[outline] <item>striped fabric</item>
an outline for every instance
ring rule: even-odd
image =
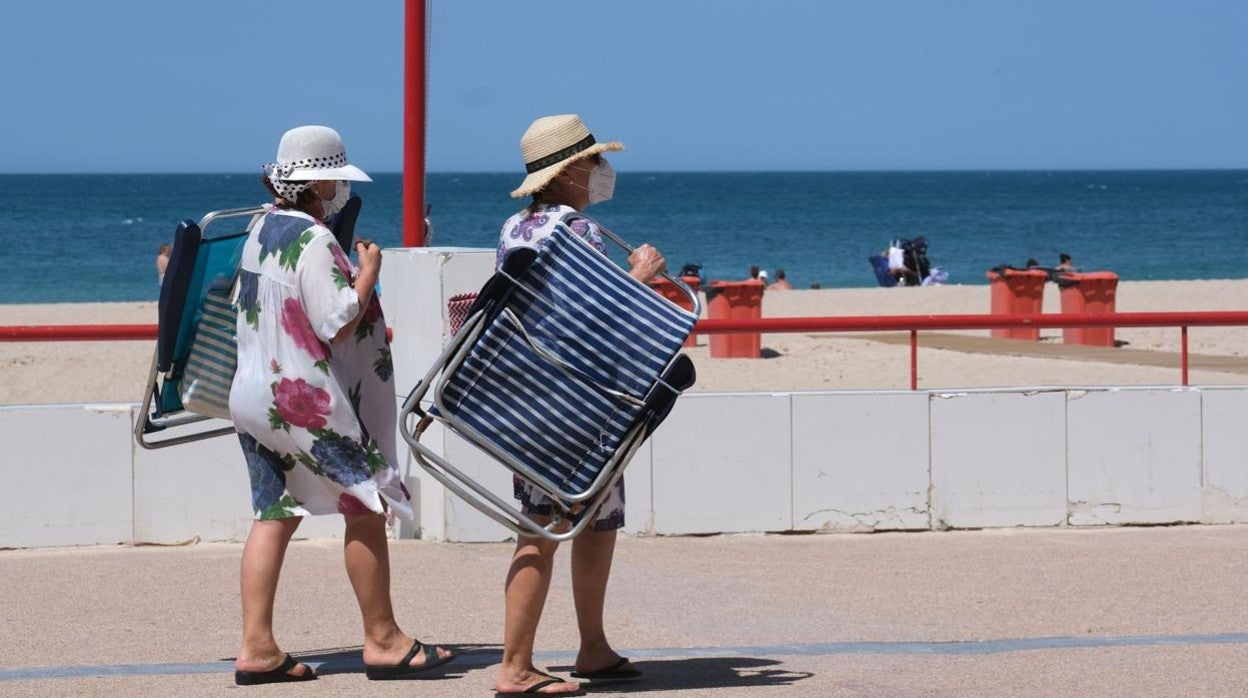
[[[236,333],[237,311],[229,299],[230,289],[210,289],[205,296],[202,313],[181,380],[183,406],[189,411],[229,420],[229,394],[235,371],[237,358]]]
[[[624,436],[642,413],[642,402],[690,333],[697,318],[647,288],[560,225],[548,239],[535,260],[520,278],[504,312],[497,315],[447,382],[443,397],[449,416],[461,419],[500,449],[542,475],[552,487],[574,495],[584,493],[616,453]],[[530,340],[554,358],[553,362],[530,346]]]

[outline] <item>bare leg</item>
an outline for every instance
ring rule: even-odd
[[[244,548],[240,570],[240,587],[242,603],[243,629],[242,646],[236,659],[236,669],[246,671],[272,671],[283,662],[285,655],[279,648],[273,635],[273,609],[280,573],[288,543],[301,521],[299,517],[254,522]],[[307,665],[299,664],[288,673],[300,676],[311,670]]]
[[[413,645],[414,640],[401,631],[395,619],[390,591],[390,570],[385,523],[381,514],[345,515],[344,557],[346,568],[360,607],[364,629],[364,642],[363,659],[366,664],[384,666],[399,663]],[[423,648],[411,662],[411,666],[421,666],[427,659]],[[448,656],[450,652],[442,651],[438,657]]]
[[[544,538],[519,536],[506,581],[505,592],[505,606],[504,649],[502,662],[495,686],[498,692],[519,692],[547,678],[539,673],[533,664],[533,649],[535,636],[551,581],[554,555],[559,543]],[[565,682],[542,689],[542,693],[559,693],[576,691],[580,686],[572,682]],[[533,518],[544,523],[540,517]]]
[[[571,566],[572,585],[580,638],[580,647],[575,665],[577,670],[583,672],[599,670],[614,664],[620,657],[610,646],[606,638],[603,619],[606,592],[617,536],[617,530],[599,531],[588,528],[573,540]]]

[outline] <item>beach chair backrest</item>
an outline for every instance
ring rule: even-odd
[[[199,226],[190,221],[184,221],[176,231],[173,251],[170,258],[171,267],[181,244],[184,259],[189,257],[189,263],[181,260],[182,266],[169,285],[162,285],[161,313],[158,326],[158,370],[167,376],[165,385],[174,389],[162,389],[160,404],[162,411],[169,412],[183,409],[178,384],[186,361],[210,291],[220,292],[230,287],[237,272],[248,230],[210,238],[203,236]],[[171,268],[166,271],[166,281],[171,281]],[[166,304],[166,290],[170,294]]]
[[[161,287],[158,308],[158,318],[178,318],[179,322],[160,322],[158,326],[157,349],[157,368],[163,374],[171,368],[186,297],[189,290],[199,244],[202,235],[198,224],[188,218],[179,224],[174,233],[172,247]]]
[[[182,433],[157,440],[149,438],[151,434],[209,419],[205,414],[189,411],[182,402],[182,377],[209,293],[219,295],[229,289],[236,275],[247,234],[265,210],[261,207],[210,212],[198,222],[183,220],[176,229],[158,305],[158,327],[156,348],[141,408],[143,417],[135,425],[135,441],[144,448],[160,448],[231,433],[233,427],[217,427],[198,432]],[[211,238],[206,232],[210,224],[228,220],[234,225],[215,225]]]
[[[698,317],[654,293],[563,226],[558,226],[530,265],[510,280],[513,288],[503,308],[496,313],[457,371],[447,379],[437,411],[460,420],[493,445],[567,492],[576,492],[592,483],[644,409],[646,399],[678,353]]]

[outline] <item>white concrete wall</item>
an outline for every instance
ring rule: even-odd
[[[1240,425],[1248,409],[1248,386],[1207,388],[1121,388],[699,394],[686,395],[626,470],[626,529],[629,533],[661,535],[751,531],[859,531],[994,527],[1248,521],[1248,431]],[[241,539],[251,523],[246,467],[234,436],[153,451],[136,448],[131,436],[137,405],[0,406],[0,481],[6,505],[0,508],[0,548],[111,543],[132,540],[172,543],[198,536],[206,540]],[[398,404],[423,376],[449,337],[445,299],[478,288],[493,270],[494,251],[431,248],[385,250],[382,272],[382,302],[392,329]],[[418,522],[399,526],[399,536],[458,541],[497,541],[511,534],[430,479],[407,454],[403,474],[418,503]],[[511,476],[500,466],[435,424],[421,441],[510,500]],[[300,527],[300,537],[341,536],[341,517],[312,517]],[[409,450],[396,433],[400,454]]]
[[[1022,391],[687,394],[626,471],[628,533],[661,535],[749,531],[836,531],[1248,521],[1248,432],[1240,424],[1248,409],[1248,387],[1174,389],[1130,388]],[[0,437],[7,446],[0,467],[6,503],[0,510],[0,547],[82,545],[137,540],[170,544],[197,536],[204,540],[241,539],[251,522],[246,469],[233,436],[156,451],[135,448],[130,435],[137,408],[131,405],[59,405],[0,407]],[[416,467],[410,480],[421,504],[421,536],[440,540],[473,541],[506,539],[509,532],[429,482]],[[441,450],[499,494],[510,495],[510,474],[452,435]],[[340,517],[312,517],[299,529],[301,538],[341,534]]]
[[[1075,525],[1098,524],[1196,522],[1202,519],[1201,394],[1192,388],[1167,390],[1129,390],[1067,393],[1070,523]]]
[[[792,467],[789,396],[762,393],[701,395],[695,400],[682,398],[652,438],[652,476],[653,528],[654,533],[700,533],[791,530],[792,524]]]
[[[1026,525],[1031,526],[1059,525],[1066,518],[1065,404],[1063,392],[1016,393],[976,392],[958,393],[940,392],[932,395],[928,430],[931,440],[932,519],[934,528],[967,528]]]
[[[923,530],[930,526],[929,487],[930,457],[928,430],[911,428],[928,421],[929,399],[926,393],[888,393],[794,394],[790,399],[792,418],[792,486],[793,530],[822,531],[843,530]]]
[[[113,543],[133,538],[132,446],[122,433],[130,418],[130,405],[36,406],[0,410],[0,440],[4,446],[0,469],[4,505],[0,507],[0,547],[24,547]]]
[[[1248,429],[1244,427],[1248,412],[1248,391],[1237,389],[1214,389],[1201,390],[1201,403],[1203,481],[1202,521],[1209,523],[1235,523],[1248,521]]]

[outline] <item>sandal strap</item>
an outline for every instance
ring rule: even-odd
[[[552,678],[533,684],[526,688],[522,693],[529,694],[540,694],[542,688],[566,682],[561,679],[555,678]]]
[[[419,653],[424,646],[420,640],[416,639],[412,647],[405,656],[396,666],[406,668],[411,666],[411,663]],[[429,655],[426,651],[426,662],[429,662]]]
[[[298,666],[300,662],[295,658],[291,654],[287,653],[282,663],[271,672],[274,673],[281,673],[285,674],[290,672],[290,670]]]

